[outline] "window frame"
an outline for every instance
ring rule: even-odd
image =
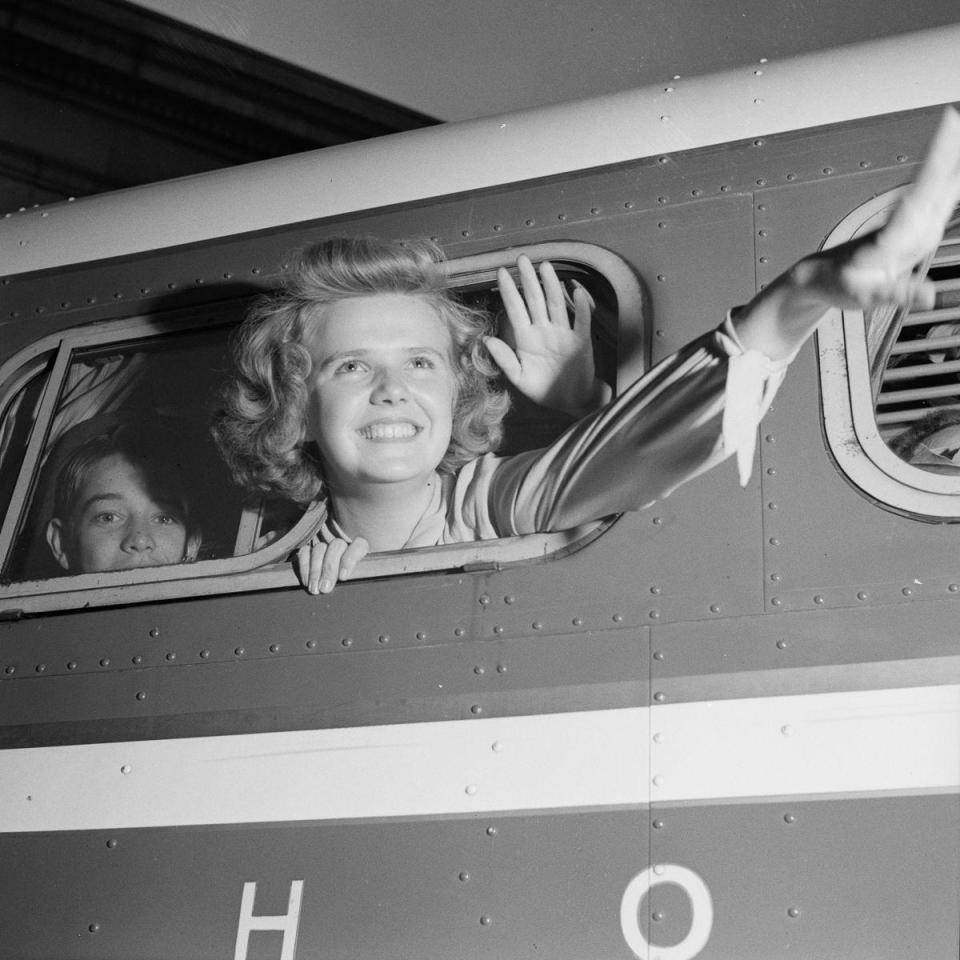
[[[926,471],[903,460],[887,446],[877,425],[870,374],[870,366],[863,311],[832,309],[819,327],[817,337],[825,434],[830,452],[839,467],[852,483],[872,499],[895,512],[921,520],[940,522],[960,519],[960,478]],[[907,187],[901,186],[880,194],[853,210],[830,233],[821,247],[825,249],[875,230],[885,223],[897,201]]]
[[[0,585],[0,611],[29,613],[294,587],[300,584],[287,556],[318,530],[323,517],[321,507],[313,506],[281,538],[249,554],[132,570],[72,575]],[[143,315],[71,328],[36,341],[0,366],[0,416],[5,414],[17,391],[27,383],[26,365],[53,362],[0,532],[0,557],[6,562],[29,503],[30,494],[72,353],[78,349],[147,339],[188,330],[209,329],[235,322],[236,299],[154,316]],[[514,268],[517,257],[524,253],[536,263],[544,260],[592,269],[610,283],[616,297],[618,330],[626,324],[638,325],[630,341],[641,346],[632,357],[617,356],[618,378],[628,369],[631,380],[649,367],[649,334],[644,291],[639,277],[620,255],[589,242],[555,241],[514,247],[448,260],[445,266],[452,287],[478,286],[494,282],[498,267]],[[499,568],[512,564],[557,559],[581,548],[603,533],[613,521],[606,519],[565,531],[370,554],[357,567],[351,581],[416,573]],[[238,543],[250,519],[247,514],[246,510],[238,531]],[[232,305],[232,317],[224,316]]]

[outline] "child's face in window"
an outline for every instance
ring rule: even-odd
[[[456,387],[450,332],[433,307],[416,295],[386,294],[340,301],[325,308],[308,327],[303,341],[312,358],[308,437],[319,445],[326,480],[333,494],[358,491],[363,484],[423,482],[432,476],[449,447]]]
[[[52,519],[48,528],[48,542],[61,565],[72,573],[97,572],[176,563],[193,558],[199,545],[196,538],[188,536],[182,509],[175,503],[153,498],[140,467],[132,465],[122,454],[113,454],[92,465],[79,491],[75,516],[66,524],[59,518]]]

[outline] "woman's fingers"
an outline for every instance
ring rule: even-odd
[[[340,576],[341,562],[349,546],[347,542],[341,539],[335,539],[328,544],[316,537],[298,549],[297,558],[298,575],[303,585],[309,593],[315,595],[331,592]],[[366,541],[362,541],[364,548],[358,557],[355,553],[351,555],[350,572],[366,551]]]
[[[549,323],[549,318],[544,291],[535,269],[528,257],[521,255],[517,260],[517,266],[527,312],[533,325]]]

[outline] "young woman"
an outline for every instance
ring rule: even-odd
[[[298,554],[301,579],[311,592],[328,592],[368,552],[564,529],[625,510],[639,509],[736,452],[743,483],[752,464],[756,427],[797,350],[832,307],[867,309],[886,302],[932,305],[933,290],[913,276],[913,268],[937,242],[960,195],[960,116],[948,109],[917,179],[882,230],[803,259],[714,330],[661,362],[611,402],[584,417],[546,449],[507,457],[494,455],[507,402],[494,377],[499,369],[524,395],[580,415],[607,398],[594,379],[589,341],[590,298],[582,288],[574,291],[574,319],[570,324],[562,286],[547,263],[538,275],[525,257],[518,261],[520,289],[504,269],[497,278],[509,322],[505,340],[493,336],[487,319],[449,297],[435,247],[360,239],[335,239],[304,250],[284,290],[260,303],[246,323],[238,343],[236,375],[214,426],[215,435],[239,482],[304,503],[320,498],[328,507],[324,527]]]

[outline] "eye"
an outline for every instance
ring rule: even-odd
[[[361,361],[353,359],[349,359],[341,362],[335,369],[335,374],[351,374],[365,371],[365,366]]]
[[[416,369],[424,370],[433,369],[436,367],[436,362],[430,357],[425,355],[412,357],[410,363]]]
[[[182,522],[179,517],[171,513],[162,513],[157,515],[153,518],[155,522],[161,525],[178,525]]]
[[[102,511],[91,517],[91,522],[100,525],[109,525],[121,522],[122,518],[119,514],[113,511]]]

